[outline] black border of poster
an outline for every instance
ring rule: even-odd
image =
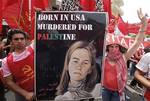
[[[67,12],[65,11],[42,11],[36,13],[35,32],[36,43],[35,68],[35,90],[37,98],[37,100],[54,100],[57,86],[58,86],[63,68],[65,55],[70,45],[75,42],[80,40],[84,40],[94,44],[94,47],[95,45],[97,51],[96,55],[96,59],[98,66],[98,72],[101,74],[101,68],[104,51],[105,45],[104,47],[105,41],[105,31],[107,24],[107,13],[101,12],[97,12],[75,11]],[[98,82],[100,82],[100,78],[102,76],[100,74],[97,81]]]

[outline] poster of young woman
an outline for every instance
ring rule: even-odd
[[[42,11],[36,13],[36,34],[35,32],[36,40],[36,54],[35,59],[36,59],[35,63],[36,71],[36,81],[35,79],[36,89],[35,87],[36,95],[38,100],[70,100],[91,99],[95,99],[100,98],[100,94],[99,88],[100,90],[101,67],[102,63],[101,62],[103,58],[103,54],[105,37],[105,31],[107,24],[107,13],[97,12],[75,11],[68,12],[64,11]]]

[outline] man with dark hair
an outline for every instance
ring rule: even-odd
[[[14,49],[12,53],[10,53],[5,59],[4,57],[2,65],[4,80],[5,80],[8,87],[9,88],[13,91],[15,92],[16,101],[32,101],[34,97],[34,92],[33,94],[34,88],[34,55],[33,44],[29,45],[31,46],[26,47],[27,39],[27,34],[21,30],[19,29],[15,29],[8,31],[8,39],[10,42],[11,46]]]

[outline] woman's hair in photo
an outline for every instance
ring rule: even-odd
[[[76,49],[80,49],[84,48],[84,49],[88,50],[91,61],[91,73],[89,74],[87,74],[85,83],[85,91],[91,92],[94,88],[96,84],[97,77],[98,77],[97,73],[96,64],[95,58],[96,54],[96,50],[94,46],[92,46],[94,45],[90,43],[85,41],[78,41],[74,43],[68,50],[66,55],[65,60],[64,66],[61,78],[59,85],[57,88],[57,93],[55,94],[60,95],[61,95],[65,93],[67,90],[69,84],[70,78],[69,74],[68,69],[69,62],[72,54]]]

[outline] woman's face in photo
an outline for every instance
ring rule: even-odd
[[[69,63],[68,67],[69,71],[70,78],[71,82],[83,80],[85,77],[86,79],[87,74],[90,73],[91,69],[91,61],[88,50],[87,50],[83,48],[79,49],[77,49],[72,53]]]

